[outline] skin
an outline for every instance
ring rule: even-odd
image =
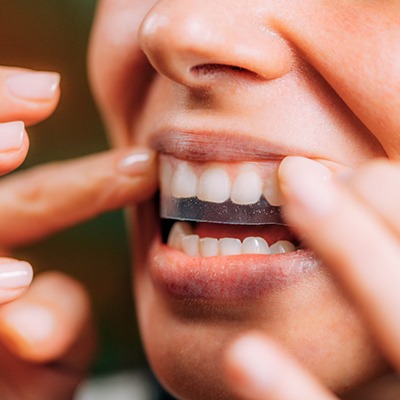
[[[99,6],[90,52],[90,71],[93,89],[117,150],[89,159],[45,167],[3,180],[0,201],[0,238],[5,256],[17,245],[37,239],[105,210],[140,201],[140,208],[131,210],[130,223],[141,230],[136,241],[135,292],[143,340],[151,363],[160,381],[181,399],[290,399],[300,395],[308,399],[327,399],[377,378],[400,364],[398,318],[395,305],[400,302],[397,286],[398,234],[396,181],[398,176],[399,84],[399,4],[394,1],[375,2],[267,1],[186,1],[102,0]],[[248,141],[260,140],[274,147],[283,148],[285,158],[278,173],[286,200],[285,215],[297,230],[306,233],[307,243],[329,267],[248,304],[212,305],[174,303],[158,292],[148,274],[149,246],[158,227],[151,198],[156,182],[154,162],[121,174],[120,161],[137,150],[132,145],[147,145],[150,134],[164,125],[179,123],[190,124],[209,123],[208,134],[218,137],[220,130],[245,135]],[[84,373],[92,355],[89,302],[81,285],[60,274],[39,276],[30,288],[0,308],[0,340],[4,365],[1,369],[0,393],[7,398],[68,399]],[[5,91],[4,76],[17,71],[2,67],[0,75],[0,121],[38,122],[49,115],[57,103],[58,91],[47,101],[20,101]],[[53,316],[53,328],[40,344],[31,340],[35,331],[25,330],[25,335],[6,317],[38,304]],[[28,144],[20,150],[0,157],[1,170],[6,173],[22,163]],[[26,394],[20,382],[35,373],[37,385]],[[187,73],[189,69],[211,63],[220,65],[212,73],[199,67],[200,74]],[[344,177],[326,181],[331,170],[347,171]],[[66,182],[67,199],[52,195]],[[33,195],[42,212],[32,212],[28,206]],[[77,169],[86,182],[84,190],[74,178]],[[10,214],[19,228],[10,236]],[[193,33],[186,21],[196,21],[199,32]],[[103,199],[92,208],[92,197]],[[257,333],[237,339],[249,330]],[[355,221],[343,234],[348,220]],[[238,43],[247,51],[236,52]],[[241,73],[225,66],[241,67]],[[374,189],[378,181],[381,185],[379,193]]]
[[[99,5],[89,59],[93,89],[113,141],[117,147],[149,144],[151,135],[166,128],[195,130],[206,125],[207,135],[217,138],[224,131],[250,142],[258,140],[287,156],[280,169],[281,188],[286,198],[285,216],[299,232],[306,233],[307,243],[325,262],[322,270],[250,303],[212,304],[176,303],[157,290],[149,274],[150,246],[157,232],[158,219],[150,201],[131,211],[130,223],[137,228],[135,259],[135,294],[143,340],[152,366],[160,380],[176,397],[184,399],[293,398],[293,393],[304,393],[304,398],[333,398],[328,392],[343,393],[383,375],[393,366],[399,365],[398,337],[394,303],[399,301],[395,285],[398,236],[392,232],[397,223],[391,220],[397,206],[391,176],[397,176],[399,116],[399,23],[400,7],[398,2],[348,2],[240,0],[233,3],[224,0],[196,2],[178,1],[103,0]],[[331,210],[320,212],[319,188],[324,179],[316,179],[314,160],[300,175],[298,167],[305,159],[313,159],[335,171],[348,171],[333,186],[339,193]],[[257,336],[260,354],[266,354],[257,371],[265,369],[265,385],[257,389],[251,347],[248,343],[235,353],[235,340],[246,331],[255,329],[269,338]],[[374,191],[378,176],[385,176],[379,196]],[[292,393],[283,390],[293,380]],[[355,221],[343,235],[347,221]],[[313,190],[302,190],[296,180]],[[391,249],[388,257],[379,246]],[[212,65],[212,72],[204,64]]]

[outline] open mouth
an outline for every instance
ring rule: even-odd
[[[277,176],[278,162],[238,162],[234,163],[212,162],[191,162],[182,160],[163,153],[160,157],[160,210],[162,233],[162,242],[153,253],[152,270],[153,279],[174,297],[197,299],[241,299],[259,295],[264,291],[291,281],[304,272],[316,268],[316,259],[307,250],[303,250],[299,240],[284,222],[280,212],[282,197],[278,187]]]
[[[226,163],[199,163],[183,161],[163,154],[160,158],[161,182],[161,196],[160,213],[163,220],[163,238],[165,243],[189,256],[198,257],[229,256],[244,254],[279,254],[295,251],[298,247],[298,242],[292,233],[285,226],[280,210],[282,199],[277,182],[277,163],[256,162]],[[189,222],[170,222],[175,220]]]

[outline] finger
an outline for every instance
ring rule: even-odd
[[[288,157],[282,162],[279,172],[282,190],[287,198],[287,204],[284,211],[287,219],[303,232],[308,244],[336,273],[350,293],[373,330],[386,356],[396,368],[400,368],[400,320],[398,316],[400,304],[400,248],[398,240],[371,208],[362,202],[341,184],[331,179],[329,170],[314,161],[298,157]]]
[[[337,398],[330,393],[295,361],[280,348],[276,343],[261,335],[254,333],[245,336],[237,340],[228,350],[226,357],[226,367],[228,383],[244,400],[291,400],[296,399],[319,400],[332,400]]]
[[[157,185],[157,177],[156,158],[153,152],[143,148],[130,149],[120,149],[72,161],[51,164],[22,172],[3,179],[0,185],[0,243],[6,248],[11,248],[43,237],[54,232],[95,216],[103,212],[116,209],[131,203],[142,201],[153,194]]]
[[[86,368],[93,355],[94,347],[93,328],[91,324],[90,309],[90,303],[86,292],[79,283],[60,273],[50,272],[38,276],[32,284],[30,289],[19,299],[0,308],[0,341],[17,357],[34,362],[55,362],[66,365],[70,368],[82,370]]]
[[[369,163],[352,174],[348,178],[349,187],[356,196],[359,196],[360,200],[374,211],[378,217],[382,218],[382,222],[386,224],[396,235],[400,236],[400,188],[397,184],[400,177],[400,164],[382,159],[373,161]]]
[[[23,122],[19,121],[13,121],[15,122],[0,123],[0,175],[3,175],[17,168],[25,160],[29,147],[29,140]]]
[[[9,258],[0,258],[0,304],[4,304],[16,299],[24,293],[32,281],[33,273],[31,265],[25,261],[21,261]]]
[[[58,102],[60,94],[59,86],[60,78],[59,74],[52,72],[41,72],[19,68],[3,67],[0,67],[0,122],[19,120],[23,121],[28,125],[36,123],[48,117],[54,110]]]

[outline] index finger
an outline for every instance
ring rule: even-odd
[[[131,149],[118,149],[74,160],[49,164],[20,172],[4,178],[0,183],[0,245],[7,249],[26,244],[63,229],[96,216],[104,212],[114,210],[135,202],[139,202],[151,196],[155,191],[157,184],[156,156],[153,152],[144,148],[135,148]]]
[[[319,400],[333,400],[337,398],[326,389],[282,349],[274,342],[268,338],[257,333],[250,333],[236,340],[228,350],[225,361],[228,381],[230,385],[239,393],[244,400],[291,400],[296,399]]]
[[[285,209],[285,215],[305,236],[308,245],[332,268],[357,304],[378,340],[380,345],[386,356],[396,368],[400,370],[400,322],[398,315],[400,304],[400,251],[399,240],[372,208],[365,204],[342,185],[330,179],[330,171],[315,161],[298,157],[289,157],[283,161],[280,170],[282,187],[288,202]]]

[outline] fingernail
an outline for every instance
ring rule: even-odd
[[[0,151],[4,152],[9,151],[16,150],[20,149],[23,143],[24,136],[25,132],[25,128],[24,123],[20,121],[15,122],[1,123],[0,126]]]
[[[281,188],[285,195],[295,201],[302,210],[312,215],[324,215],[332,211],[336,202],[336,192],[332,182],[332,172],[326,167],[320,163],[313,160],[302,157],[286,157],[282,162],[279,169],[279,176]]]
[[[118,165],[119,170],[123,173],[134,176],[142,174],[148,171],[149,166],[154,162],[155,156],[155,152],[151,150],[147,149],[136,149],[123,157],[120,161]]]
[[[32,281],[33,273],[31,265],[27,262],[15,260],[1,259],[0,264],[0,304],[9,302],[21,296],[28,287]]]
[[[271,363],[269,360],[269,354],[263,341],[263,340],[255,335],[248,335],[236,341],[230,350],[230,354],[229,355],[239,370],[242,377],[243,390],[249,393],[263,393],[268,391],[272,384],[273,375],[273,371],[271,371]]]
[[[38,345],[46,342],[55,330],[56,322],[52,312],[43,306],[32,304],[15,304],[11,303],[4,312],[2,316],[2,323],[7,329],[10,338],[13,337],[13,341],[16,341],[15,334],[19,338],[18,342],[22,341],[25,343],[19,343],[22,345]]]
[[[30,264],[24,261],[12,260],[0,260],[0,290],[5,289],[23,289],[29,286],[32,281],[33,275],[32,268]]]
[[[7,77],[5,81],[5,84],[8,90],[13,96],[26,100],[40,101],[41,100],[51,100],[59,87],[60,80],[60,76],[58,73],[50,72],[22,72],[13,74]]]

